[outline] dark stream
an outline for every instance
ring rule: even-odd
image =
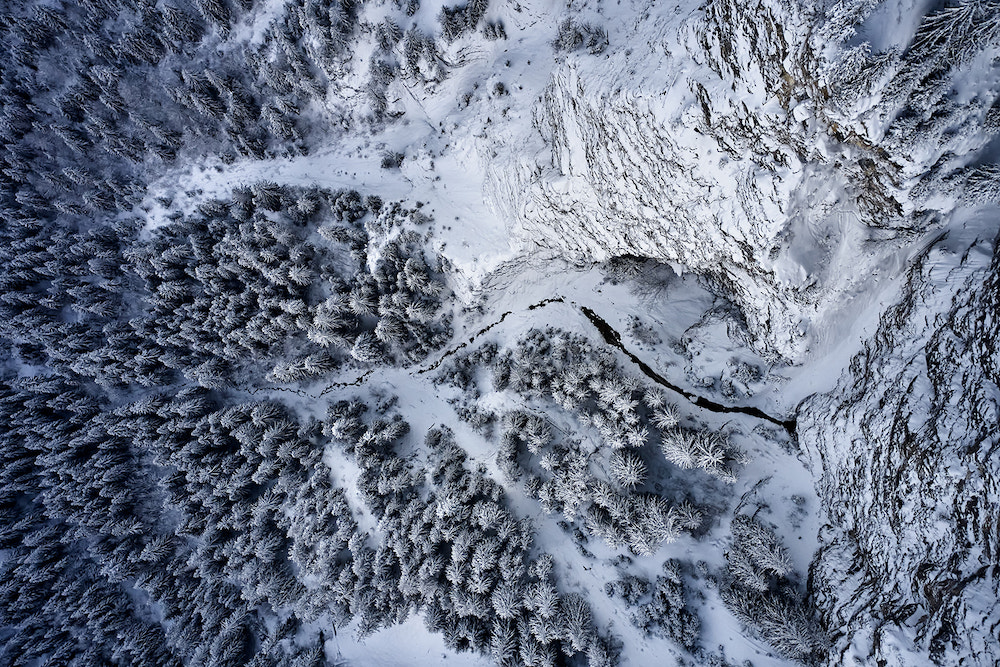
[[[614,346],[631,359],[645,375],[658,384],[683,396],[693,404],[710,411],[720,413],[736,413],[743,414],[764,420],[780,426],[794,437],[796,428],[796,420],[783,420],[770,415],[754,407],[727,406],[687,391],[673,384],[660,375],[623,345],[620,334],[609,324],[592,310],[584,306],[579,306],[581,311],[598,330],[607,344]]]

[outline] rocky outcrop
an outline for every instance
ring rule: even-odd
[[[771,0],[714,0],[698,7],[681,4],[675,12],[646,12],[634,17],[634,26],[599,57],[580,53],[568,57],[556,68],[535,112],[535,127],[545,149],[517,167],[494,170],[488,189],[530,245],[563,256],[593,262],[624,254],[648,257],[709,277],[741,307],[760,347],[801,362],[824,332],[852,315],[853,304],[884,288],[875,276],[898,270],[928,235],[946,227],[965,169],[990,139],[983,120],[995,96],[988,86],[976,93],[956,84],[970,97],[970,105],[959,105],[938,81],[968,59],[947,61],[893,45],[880,54],[840,46],[852,33],[877,30],[865,24],[872,4],[843,2],[832,8]],[[989,64],[973,58],[972,75],[986,82],[996,75]]]
[[[873,266],[894,249],[869,245],[871,236],[851,196],[847,178],[830,151],[828,133],[812,119],[816,81],[802,74],[815,67],[802,18],[789,6],[765,1],[756,3],[715,2],[686,16],[662,12],[637,18],[636,41],[614,44],[606,59],[587,55],[569,57],[557,68],[535,112],[535,127],[549,150],[547,163],[493,174],[496,178],[515,180],[517,184],[491,188],[510,202],[521,235],[537,247],[587,261],[628,254],[655,258],[680,269],[710,276],[742,306],[761,344],[797,360],[809,346],[809,336],[849,293],[868,289],[869,271],[840,271],[843,261]]]
[[[992,239],[981,240],[964,249],[947,239],[926,252],[913,267],[901,301],[885,313],[877,333],[855,357],[835,392],[810,399],[799,412],[799,437],[821,474],[821,494],[825,509],[820,548],[811,570],[811,590],[836,641],[829,664],[875,664],[898,667],[920,664],[995,665],[1000,619],[1000,440],[998,433],[1000,370],[1000,254],[994,256]]]

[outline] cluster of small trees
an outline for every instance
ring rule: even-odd
[[[545,477],[529,476],[527,491],[540,500],[545,511],[561,513],[570,521],[585,513],[587,528],[616,546],[626,546],[640,554],[653,553],[662,541],[674,539],[680,531],[698,528],[701,516],[689,506],[672,507],[656,494],[641,491],[646,486],[652,446],[656,441],[664,459],[682,469],[699,468],[728,483],[736,480],[732,467],[739,454],[721,434],[681,429],[679,412],[660,388],[643,388],[638,381],[622,374],[610,353],[594,348],[585,338],[554,329],[529,331],[512,349],[497,353],[491,350],[494,388],[546,399],[575,414],[579,424],[596,429],[605,448],[584,450],[577,441],[556,442],[544,417],[520,410],[504,415],[497,464],[511,480],[520,478],[534,456]],[[458,385],[471,392],[473,373],[448,369],[449,377],[459,377]],[[592,471],[594,464],[605,470],[609,484]]]
[[[662,434],[660,449],[667,460],[682,469],[699,468],[728,483],[735,483],[737,478],[728,465],[736,456],[724,437],[717,433],[694,432],[681,429],[673,429]]]
[[[583,516],[590,532],[606,539],[616,547],[629,546],[642,553],[649,551],[651,543],[657,546],[669,536],[650,532],[654,519],[647,523],[642,521],[642,512],[636,505],[643,503],[639,496],[629,493],[620,493],[596,476],[590,468],[594,455],[583,451],[577,442],[555,443],[552,430],[545,418],[525,411],[510,411],[501,420],[500,448],[497,454],[498,466],[512,482],[529,472],[524,488],[529,495],[538,499],[543,510],[553,514],[562,514],[566,521],[574,521]],[[530,462],[535,459],[542,474],[531,473]],[[612,505],[616,510],[613,516],[605,512],[604,505]],[[649,509],[668,511],[665,503]]]
[[[607,48],[609,44],[607,31],[601,27],[588,23],[581,23],[571,18],[567,18],[559,24],[557,36],[554,42],[555,50],[563,52],[569,52],[584,48],[591,54],[596,55],[603,53]]]
[[[485,14],[489,4],[489,0],[468,0],[467,4],[450,7],[443,7],[440,12],[438,18],[442,28],[442,35],[446,41],[451,42],[468,33],[474,32]]]
[[[841,127],[873,127],[874,122],[882,129],[866,140],[875,142],[850,176],[865,183],[856,193],[862,209],[874,212],[873,219],[902,215],[901,193],[917,173],[920,181],[908,193],[911,199],[925,199],[936,192],[957,193],[967,185],[976,190],[976,183],[981,154],[991,144],[990,117],[998,99],[995,91],[977,90],[968,100],[957,101],[953,93],[956,77],[984,77],[990,54],[1000,42],[1000,7],[987,0],[931,5],[927,14],[921,17],[909,44],[902,47],[894,45],[880,51],[867,42],[855,43],[859,27],[870,17],[874,7],[860,0],[841,4],[827,16],[820,34],[841,47],[835,60],[823,71],[823,90],[830,93],[823,110]],[[907,157],[903,160],[886,158],[890,155]]]
[[[981,123],[984,110],[981,99],[970,104],[972,115],[960,110],[952,100],[949,92],[953,86],[950,71],[966,64],[985,49],[1000,43],[1000,31],[997,27],[998,9],[992,2],[970,2],[933,11],[922,18],[907,49],[893,48],[883,52],[873,52],[870,44],[866,42],[844,50],[826,72],[833,95],[834,108],[840,113],[853,114],[870,109],[888,124],[882,141],[907,153],[919,143],[938,138],[945,143],[957,123]],[[850,24],[863,19],[866,13],[860,10],[856,16],[832,16],[827,30],[835,30],[835,24],[848,33],[854,29]]]
[[[594,348],[585,338],[550,328],[546,331],[532,330],[514,348],[498,356],[494,366],[494,385],[497,390],[505,389],[551,399],[565,409],[575,413],[582,424],[594,427],[610,450],[631,449],[633,455],[651,440],[651,427],[659,434],[660,448],[667,460],[682,468],[700,468],[714,476],[730,482],[736,478],[732,466],[740,455],[721,434],[679,429],[680,417],[675,405],[669,403],[665,392],[657,387],[643,388],[635,378],[624,375],[606,350]],[[614,468],[620,471],[631,470],[629,481],[637,480],[636,474],[642,470],[634,456],[623,454]]]
[[[447,74],[447,68],[434,35],[423,32],[415,23],[404,31],[392,17],[387,17],[371,28],[376,42],[377,50],[369,66],[367,90],[376,121],[389,115],[387,93],[388,87],[397,77],[426,84],[441,82]],[[489,0],[471,0],[466,5],[442,8],[438,16],[441,27],[440,37],[446,42],[452,42],[467,33],[474,32],[486,11]],[[411,2],[404,9],[408,17],[415,9]]]
[[[489,368],[496,359],[499,349],[498,345],[493,342],[486,342],[470,352],[460,353],[454,355],[443,363],[440,369],[435,375],[434,380],[435,384],[443,384],[460,389],[467,396],[471,398],[477,398],[480,392],[477,380],[477,376],[483,368]]]
[[[559,665],[562,656],[587,655],[588,665],[613,665],[613,656],[591,625],[589,608],[578,595],[559,595],[552,578],[552,558],[544,555],[530,562],[531,524],[516,519],[505,506],[502,489],[488,478],[484,469],[470,469],[467,458],[448,429],[436,428],[428,432],[424,443],[425,463],[419,466],[400,457],[396,447],[410,429],[399,417],[377,417],[365,423],[365,404],[344,401],[331,406],[325,425],[326,432],[341,442],[362,469],[357,486],[385,536],[380,546],[370,554],[376,585],[358,609],[365,632],[397,622],[419,609],[429,630],[443,633],[447,645],[456,650],[470,650],[489,655],[500,665]]]
[[[609,597],[621,599],[631,608],[631,619],[634,625],[653,635],[666,637],[692,651],[699,645],[700,621],[686,604],[687,593],[685,587],[680,563],[675,560],[664,561],[661,575],[652,583],[642,577],[627,575],[605,584],[605,592]]]
[[[722,589],[722,597],[726,605],[745,626],[770,644],[784,656],[807,662],[823,656],[828,644],[825,632],[803,602],[788,577],[792,571],[790,559],[775,533],[755,518],[739,513],[732,522],[733,541],[727,554],[727,578]]]
[[[660,496],[652,493],[622,493],[604,482],[596,481],[593,488],[593,502],[588,508],[585,524],[590,533],[603,539],[615,548],[626,547],[638,555],[649,556],[655,554],[661,544],[675,540],[682,532],[697,529],[702,523],[702,514],[690,504],[673,505]]]
[[[371,104],[371,118],[378,122],[391,116],[387,91],[389,85],[399,76],[424,83],[441,81],[446,75],[446,66],[440,55],[435,36],[424,33],[410,18],[419,6],[418,0],[396,4],[400,13],[383,16],[376,24],[363,21],[360,3],[350,0],[297,0],[288,5],[266,30],[261,43],[247,58],[257,77],[256,85],[267,93],[275,102],[263,106],[262,112],[277,136],[285,136],[303,145],[294,120],[301,110],[294,100],[313,101],[324,111],[327,88],[338,85],[350,69],[354,40],[366,37],[372,39],[376,48],[368,64],[366,92]],[[464,6],[443,7],[439,15],[442,39],[449,42],[476,29],[487,9],[488,0],[472,0]],[[499,37],[500,33],[494,28],[489,35]]]

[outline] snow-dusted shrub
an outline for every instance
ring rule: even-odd
[[[622,598],[628,605],[633,606],[639,605],[641,600],[647,595],[650,589],[650,584],[648,580],[634,575],[626,575],[618,579],[612,581],[606,582],[604,589],[605,593],[610,597]]]
[[[720,434],[688,431],[681,429],[672,429],[661,434],[660,448],[666,460],[683,469],[700,468],[720,479],[729,483],[736,482],[736,477],[729,467],[730,462],[734,460],[735,456],[728,442]]]
[[[584,48],[591,54],[596,55],[604,52],[609,44],[606,29],[591,24],[579,23],[569,18],[560,23],[554,45],[556,51],[569,52]]]
[[[783,597],[762,594],[738,588],[730,588],[722,592],[723,600],[730,611],[748,628],[752,630],[784,656],[807,663],[824,654],[828,645],[828,638],[822,627],[801,604]]]
[[[503,23],[498,21],[496,22],[488,21],[483,28],[483,34],[484,38],[491,41],[495,41],[508,38]]]
[[[462,390],[473,397],[478,396],[478,387],[476,381],[476,376],[479,371],[480,367],[488,367],[495,359],[497,352],[497,344],[488,341],[471,352],[461,352],[444,361],[434,378],[434,383],[444,383]],[[411,281],[418,284],[427,279],[426,274],[415,273]]]
[[[680,418],[678,410],[673,404],[667,403],[660,403],[662,399],[656,398],[651,399],[661,404],[655,406],[649,405],[653,411],[652,418],[652,422],[656,427],[662,431],[669,431],[677,426]]]
[[[384,348],[375,333],[366,331],[357,336],[350,352],[351,356],[356,360],[367,363],[379,363],[385,360],[386,356]]]
[[[654,584],[643,578],[632,575],[626,575],[605,585],[605,591],[608,596],[622,599],[630,609],[630,617],[633,624],[650,634],[667,637],[691,651],[698,645],[700,630],[699,618],[686,606],[687,594],[682,576],[680,562],[669,560],[663,563],[663,574],[657,577]]]
[[[394,169],[399,169],[403,163],[405,156],[402,152],[387,152],[382,155],[381,164],[381,168],[389,170]]]
[[[616,451],[611,457],[609,466],[611,475],[623,488],[631,489],[641,485],[645,482],[647,475],[647,468],[639,455],[630,451]]]
[[[654,327],[648,324],[636,316],[630,316],[628,323],[628,330],[632,337],[642,344],[652,347],[658,345],[663,342],[661,338]]]
[[[485,409],[479,407],[474,403],[463,404],[456,407],[456,414],[458,418],[467,423],[477,432],[488,438],[492,435],[494,425],[496,421],[496,415],[493,411]],[[498,451],[497,460],[500,461],[502,457]]]

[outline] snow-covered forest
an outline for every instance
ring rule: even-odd
[[[996,665],[1000,659],[1000,255],[1000,2],[991,0],[204,0],[28,0],[0,5],[0,665],[20,666],[185,665],[212,667],[603,666]]]

